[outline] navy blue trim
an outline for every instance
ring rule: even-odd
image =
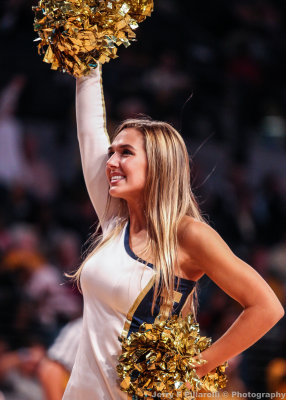
[[[147,263],[142,259],[136,256],[136,255],[132,250],[130,247],[130,241],[129,243],[130,237],[130,222],[128,221],[125,232],[124,243],[125,249],[128,254],[134,259],[146,265],[151,268],[154,268],[154,265],[151,263]]]
[[[154,265],[151,263],[147,263],[142,259],[137,256],[136,255],[132,250],[130,247],[130,241],[129,243],[130,237],[130,221],[128,221],[125,231],[124,241],[124,245],[125,249],[129,256],[138,261],[151,268],[154,268]],[[179,278],[175,276],[175,291],[176,289],[176,284],[178,280],[179,279],[180,279],[180,284],[182,283],[187,286],[191,286],[193,287],[196,282],[196,281],[191,280],[184,278]]]

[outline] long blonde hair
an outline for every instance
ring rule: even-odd
[[[183,217],[187,215],[203,222],[199,208],[190,186],[190,177],[189,156],[184,142],[180,134],[168,123],[146,119],[127,119],[117,129],[114,138],[124,129],[133,128],[141,132],[144,138],[148,165],[144,200],[147,231],[147,243],[144,253],[152,254],[152,258],[155,268],[156,276],[152,309],[152,313],[157,299],[160,295],[160,312],[167,317],[173,309],[175,270],[179,268],[177,260],[178,237],[178,227]],[[72,277],[79,283],[81,271],[84,263],[97,251],[105,245],[121,232],[129,218],[127,205],[126,201],[121,199],[115,226],[105,237],[98,236],[92,250],[81,266]],[[110,202],[110,194],[105,214],[107,215]],[[196,295],[196,291],[193,291],[193,299]]]

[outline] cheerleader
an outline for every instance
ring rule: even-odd
[[[271,329],[284,314],[281,304],[269,286],[253,268],[235,256],[216,231],[204,222],[190,187],[190,175],[188,154],[183,139],[175,129],[167,123],[144,119],[133,119],[125,121],[119,126],[111,143],[105,129],[105,112],[100,70],[99,67],[88,76],[77,79],[77,125],[83,172],[90,199],[97,214],[102,231],[102,236],[74,276],[80,284],[84,299],[84,307],[82,333],[74,367],[63,400],[112,400],[127,399],[128,395],[121,390],[116,371],[116,367],[121,348],[118,336],[127,337],[138,329],[143,322],[153,323],[159,314],[166,317],[183,312],[194,297],[196,282],[205,274],[226,293],[242,305],[243,310],[233,324],[220,338],[200,355],[207,363],[196,368],[197,376],[202,377],[224,362],[245,350]]]

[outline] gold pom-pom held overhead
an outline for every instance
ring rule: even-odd
[[[117,57],[117,47],[122,44],[126,47],[130,45],[130,41],[135,40],[134,30],[153,10],[153,0],[40,0],[38,6],[32,7],[35,13],[34,30],[38,32],[39,38],[38,50],[39,54],[44,54],[44,61],[52,64],[51,68],[65,72],[77,77],[88,74],[90,70],[97,67],[98,63],[102,64]]]
[[[209,392],[214,392],[226,386],[227,379],[225,373],[226,363],[220,366],[202,378],[198,378],[195,367],[206,362],[199,358],[200,353],[211,345],[211,338],[200,337],[199,326],[191,314],[184,318],[173,316],[169,320],[155,322],[154,324],[142,324],[138,332],[132,333],[128,338],[122,337],[118,338],[122,343],[122,351],[117,368],[118,374],[121,380],[121,390],[128,393],[134,399],[169,398],[181,400],[195,398],[194,393],[203,390]]]

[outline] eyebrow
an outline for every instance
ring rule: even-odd
[[[135,151],[136,150],[132,145],[128,144],[123,144],[116,146],[120,148],[120,149],[122,148],[126,148],[126,147],[130,148]],[[108,151],[114,150],[113,149],[113,145],[112,145],[108,147]]]

